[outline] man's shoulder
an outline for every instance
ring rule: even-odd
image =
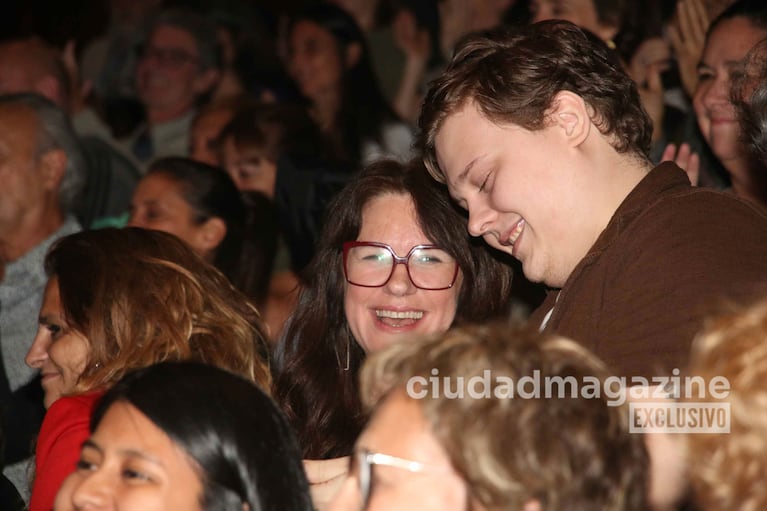
[[[633,244],[650,243],[655,246],[664,241],[677,246],[688,244],[694,247],[706,247],[706,251],[737,252],[747,247],[754,248],[760,252],[767,253],[767,211],[760,206],[721,191],[702,188],[691,188],[686,190],[678,190],[671,193],[660,194],[627,224],[623,235],[625,241]]]
[[[82,228],[74,217],[68,216],[59,228],[42,241],[36,245],[21,257],[6,265],[4,279],[0,282],[0,286],[6,286],[15,287],[16,282],[23,282],[31,275],[44,275],[43,267],[43,261],[46,253],[54,242],[63,237],[80,231]]]

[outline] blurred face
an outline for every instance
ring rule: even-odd
[[[136,408],[126,402],[117,402],[111,406],[90,438],[83,446],[76,470],[62,484],[55,501],[55,511],[64,511],[95,509],[105,509],[131,511],[201,510],[202,485],[198,474],[199,470],[193,460],[160,429]]]
[[[90,348],[87,339],[81,334],[70,328],[65,319],[60,299],[58,278],[54,276],[48,280],[39,315],[39,327],[33,343],[26,356],[26,362],[31,368],[40,369],[44,394],[44,405],[47,409],[61,396],[72,392],[87,363]]]
[[[218,150],[215,144],[218,136],[226,125],[232,118],[233,112],[228,109],[216,109],[201,115],[196,119],[191,128],[190,139],[190,158],[211,165],[215,166],[219,165]]]
[[[532,22],[535,22],[552,19],[559,19],[569,21],[579,26],[592,32],[604,40],[611,39],[617,31],[615,28],[607,27],[599,23],[597,13],[594,4],[594,0],[532,0],[531,4]]]
[[[376,351],[402,339],[404,335],[441,333],[449,328],[455,316],[458,297],[462,281],[461,274],[451,288],[442,290],[426,290],[417,288],[410,280],[406,267],[402,264],[397,264],[389,281],[381,287],[363,287],[345,283],[345,311],[348,324],[355,339],[368,352]],[[362,226],[356,241],[370,241],[388,244],[399,256],[406,256],[414,245],[433,244],[420,229],[411,196],[388,194],[371,199],[364,207],[362,213]]]
[[[147,108],[150,121],[153,117],[164,116],[170,118],[181,115],[192,108],[197,97],[207,91],[214,82],[213,71],[203,71],[200,66],[200,56],[194,39],[191,34],[181,29],[170,26],[159,26],[154,31],[147,42],[138,61],[136,71],[136,82],[139,96]]]
[[[222,149],[222,164],[234,181],[240,191],[258,191],[270,198],[274,198],[277,170],[276,163],[267,158],[264,150],[255,147],[249,148],[238,148],[231,137],[227,137],[224,141]]]
[[[298,85],[301,91],[306,97],[315,101],[325,96],[339,94],[344,65],[339,48],[331,32],[310,21],[300,21],[293,27],[289,41],[289,58],[288,67],[291,75]]]
[[[43,213],[52,194],[56,194],[58,189],[58,181],[52,181],[42,160],[36,156],[36,146],[37,121],[34,113],[25,107],[11,106],[0,106],[0,242],[18,234],[18,229],[29,228],[39,228],[37,218]]]
[[[667,70],[671,63],[671,49],[669,45],[663,38],[656,37],[647,39],[640,44],[631,59],[628,70],[631,77],[639,86],[646,86],[649,75],[655,67],[659,73]]]
[[[731,81],[733,74],[741,70],[741,61],[752,47],[767,35],[767,31],[758,28],[745,18],[733,18],[721,22],[709,35],[698,69],[699,82],[693,100],[694,107],[701,132],[714,153],[729,170],[736,166],[745,152],[739,141],[740,130],[735,108],[730,99]]]
[[[589,215],[592,208],[583,209],[582,204],[595,201],[581,183],[574,182],[577,171],[568,171],[572,166],[571,153],[554,125],[532,133],[516,125],[498,126],[481,115],[472,102],[446,118],[436,137],[437,160],[446,178],[449,191],[454,200],[469,213],[468,230],[474,236],[482,236],[489,245],[516,258],[522,263],[524,273],[532,282],[542,282],[552,287],[561,287],[575,267],[588,252],[602,228],[595,227],[600,219]]]
[[[408,397],[400,390],[385,399],[358,440],[355,452],[362,450],[391,456],[425,465],[421,471],[411,471],[400,467],[383,464],[371,464],[369,500],[366,510],[373,511],[418,509],[424,511],[461,511],[478,508],[468,506],[468,492],[466,483],[453,469],[447,454],[434,436],[417,402]],[[360,464],[353,462],[350,474],[339,492],[329,506],[329,511],[360,511],[362,503],[360,487]]]
[[[128,225],[167,232],[176,236],[185,242],[199,253],[206,256],[206,250],[200,239],[203,234],[203,225],[195,223],[195,214],[191,206],[183,197],[179,183],[162,173],[150,173],[143,177],[140,181],[134,192],[130,207],[130,217]]]

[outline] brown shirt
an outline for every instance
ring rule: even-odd
[[[672,163],[663,163],[651,171],[625,199],[589,252],[574,270],[561,290],[552,290],[544,302],[532,315],[530,321],[538,326],[548,311],[554,308],[544,331],[556,333],[579,341],[600,356],[616,374],[630,377],[669,374],[674,367],[685,371],[691,342],[707,317],[734,305],[746,304],[767,291],[767,214],[760,207],[722,192],[691,186],[684,172]]]

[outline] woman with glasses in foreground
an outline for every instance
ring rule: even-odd
[[[612,401],[605,392],[584,391],[591,381],[606,389],[609,374],[602,362],[577,342],[499,323],[455,328],[447,333],[392,346],[370,357],[361,373],[361,396],[366,407],[376,407],[355,448],[349,476],[330,507],[331,511],[414,509],[421,511],[459,511],[500,510],[543,511],[566,510],[647,511],[648,458],[643,435],[630,432],[629,405]],[[549,399],[544,394],[549,381],[555,390]]]
[[[471,240],[465,230],[465,219],[452,204],[444,188],[430,179],[419,160],[406,165],[386,160],[366,168],[342,191],[328,210],[328,216],[296,308],[284,331],[278,350],[274,394],[297,432],[305,459],[314,460],[305,463],[316,504],[319,509],[341,481],[356,439],[366,419],[359,400],[358,372],[367,354],[418,334],[442,333],[455,323],[484,320],[505,313],[510,292],[511,269],[494,258],[480,240]]]

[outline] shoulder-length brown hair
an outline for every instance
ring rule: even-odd
[[[463,276],[454,323],[481,321],[506,312],[510,297],[511,269],[494,255],[480,240],[471,238],[467,233],[465,217],[452,202],[444,186],[430,178],[420,159],[406,165],[393,161],[384,160],[369,166],[353,179],[331,203],[313,261],[308,265],[298,305],[284,331],[280,342],[274,394],[296,430],[306,458],[328,458],[349,455],[365,419],[359,401],[357,375],[366,355],[352,335],[344,313],[344,283],[342,249],[344,242],[356,240],[361,228],[363,207],[372,199],[387,194],[406,194],[411,196],[415,205],[419,226],[430,241],[446,250],[457,260]]]
[[[256,309],[229,282],[224,276],[174,236],[163,232],[134,228],[83,231],[58,240],[46,256],[45,267],[48,276],[57,278],[64,317],[68,326],[86,337],[90,348],[86,368],[79,378],[75,390],[79,392],[108,388],[129,371],[164,361],[192,360],[214,365],[251,380],[268,390],[271,382],[267,354],[266,334]]]

